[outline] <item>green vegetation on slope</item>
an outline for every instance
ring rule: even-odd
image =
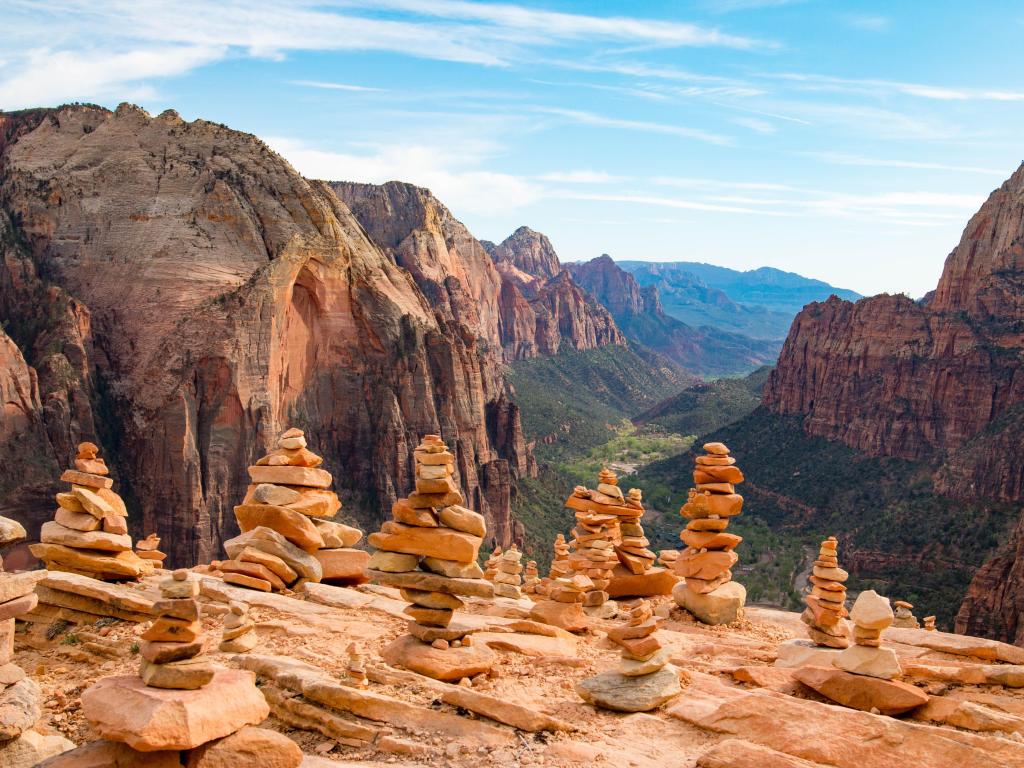
[[[737,532],[755,520],[766,524],[765,544],[780,565],[800,561],[800,551],[830,534],[841,537],[840,561],[856,574],[848,583],[852,590],[875,588],[893,598],[910,600],[918,615],[936,614],[942,627],[950,627],[974,570],[1006,535],[1016,516],[1012,504],[956,501],[935,494],[930,466],[898,459],[866,457],[841,444],[805,435],[798,418],[777,416],[760,407],[750,415],[701,439],[721,440],[729,446],[746,476],[744,514],[736,523]],[[689,484],[694,454],[688,453],[646,466],[635,479],[648,501],[659,509],[678,510]],[[759,581],[773,571],[760,567],[764,552],[744,541],[739,551],[743,565],[753,563]],[[799,564],[787,574],[776,572],[774,585],[779,588],[800,568]]]
[[[665,400],[633,419],[636,424],[658,425],[667,431],[683,435],[704,435],[747,415],[760,405],[761,393],[772,367],[765,366],[742,378],[725,378],[692,386]]]

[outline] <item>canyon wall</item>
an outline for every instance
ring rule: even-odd
[[[835,298],[809,305],[797,316],[764,391],[764,403],[775,413],[801,415],[806,432],[840,441],[868,454],[924,460],[936,466],[936,487],[947,495],[963,498],[979,497],[1015,501],[1024,501],[1024,447],[1021,411],[1024,395],[1024,166],[993,193],[968,224],[957,247],[948,256],[936,291],[918,303],[904,296],[881,295],[853,303]],[[1024,589],[1013,585],[1023,568],[1024,530],[1019,525],[1005,548],[977,572],[956,620],[959,629],[1024,643]]]
[[[302,427],[334,476],[349,515],[372,530],[388,515],[390,502],[412,489],[412,450],[422,433],[441,433],[457,454],[457,477],[470,505],[486,514],[492,537],[505,543],[516,534],[508,505],[517,474],[531,471],[516,405],[508,399],[494,349],[499,349],[500,280],[487,254],[449,226],[459,258],[450,256],[448,242],[411,242],[401,267],[390,248],[386,254],[327,185],[305,179],[255,137],[202,121],[187,123],[171,110],[155,118],[124,104],[115,113],[88,105],[0,115],[0,315],[11,341],[0,343],[0,388],[5,397],[2,432],[24,436],[4,443],[38,460],[39,468],[7,488],[3,505],[31,526],[53,515],[52,486],[79,439],[98,440],[130,509],[132,534],[160,533],[174,565],[206,561],[220,553],[220,542],[236,532],[232,510],[247,482],[245,468],[272,446],[278,432],[290,425]],[[372,234],[380,239],[404,231],[404,222],[385,221]],[[385,219],[405,212],[421,220],[422,212],[396,204]]]

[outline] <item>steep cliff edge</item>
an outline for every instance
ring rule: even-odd
[[[1024,165],[993,193],[968,224],[958,245],[948,257],[936,291],[919,304],[903,296],[878,296],[853,303],[834,298],[807,306],[795,320],[764,393],[764,403],[775,413],[801,415],[806,432],[837,440],[866,453],[926,461],[938,468],[935,487],[948,495],[1021,501],[1024,458],[1020,412],[1024,391]],[[1012,575],[1022,568],[1016,554],[1022,550],[1024,531],[1019,527],[1004,552],[979,569],[958,616],[957,627],[1024,643],[1024,591],[1012,586]]]
[[[457,476],[471,506],[485,513],[495,538],[505,542],[513,535],[508,500],[516,471],[526,471],[528,458],[516,406],[506,397],[502,374],[485,348],[497,341],[498,300],[483,301],[496,274],[458,270],[439,250],[436,275],[448,298],[426,294],[408,271],[379,249],[328,186],[304,179],[256,138],[205,121],[185,122],[171,111],[154,118],[125,104],[115,112],[84,106],[0,115],[0,206],[5,224],[0,269],[0,317],[38,375],[40,405],[54,465],[67,465],[70,448],[79,438],[100,439],[117,473],[117,481],[132,509],[133,534],[159,532],[175,564],[209,560],[236,529],[232,510],[247,482],[244,468],[269,447],[277,432],[291,423],[303,428],[324,458],[345,500],[347,513],[372,529],[386,514],[391,501],[412,488],[411,450],[421,434],[439,431],[458,453]]]
[[[397,181],[379,185],[348,182],[331,182],[332,190],[346,203],[374,242],[400,266],[408,270],[437,313],[458,323],[466,332],[486,340],[498,363],[556,354],[563,346],[580,351],[625,341],[608,312],[565,276],[549,239],[523,226],[499,246],[479,241],[428,190]],[[468,298],[459,291],[468,285]]]
[[[748,372],[763,365],[773,363],[778,342],[754,339],[741,335],[705,327],[693,328],[666,314],[661,305],[660,295],[656,286],[641,287],[634,276],[620,267],[606,254],[587,262],[568,264],[567,268],[575,281],[609,310],[626,337],[667,357],[691,373],[705,375],[723,375]]]

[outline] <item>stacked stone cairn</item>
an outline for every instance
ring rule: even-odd
[[[845,608],[846,590],[844,583],[848,578],[847,572],[839,567],[837,553],[838,542],[835,537],[830,537],[821,543],[818,559],[814,562],[811,577],[812,591],[804,599],[807,606],[800,619],[807,625],[808,635],[815,645],[831,648],[846,649],[850,643],[848,625],[843,619],[849,615]]]
[[[680,692],[679,673],[668,661],[668,654],[656,636],[658,626],[649,601],[641,599],[622,606],[629,611],[627,623],[612,629],[607,633],[608,640],[620,647],[622,660],[617,671],[604,673],[578,682],[576,688],[581,698],[596,706],[622,712],[650,711],[660,706]]]
[[[503,553],[502,548],[498,544],[486,561],[484,567],[483,578],[493,583],[498,572],[498,564]]]
[[[135,543],[135,552],[141,559],[153,561],[157,567],[161,567],[167,555],[159,549],[161,538],[154,533],[143,539],[139,540]]]
[[[923,628],[927,631],[936,631],[936,617],[933,615],[922,618],[924,623]]]
[[[344,683],[349,686],[364,689],[369,687],[369,681],[366,672],[365,658],[363,654],[356,643],[352,641],[347,649],[348,659]]]
[[[607,617],[615,614],[615,605],[603,608],[609,599],[607,589],[611,582],[613,571],[619,560],[614,546],[619,538],[619,516],[609,507],[622,501],[621,490],[609,483],[602,482],[596,491],[577,485],[564,505],[575,512],[576,525],[572,532],[573,536],[569,565],[573,573],[587,575],[595,586],[585,594],[583,606],[591,614]],[[618,492],[618,497],[609,496],[606,491]],[[602,470],[602,478],[608,478],[607,471]]]
[[[572,571],[569,561],[570,557],[570,547],[562,533],[558,533],[553,546],[554,555],[550,566],[548,578],[553,580],[570,576]]]
[[[914,606],[909,602],[901,600],[893,601],[895,612],[893,626],[897,628],[920,628],[920,624],[912,612]]]
[[[189,578],[188,570],[175,570],[170,578],[162,580],[159,586],[161,599],[154,603],[153,609],[157,617],[151,626],[141,635],[140,654],[140,677],[147,686],[164,689],[193,690],[203,687],[213,679],[215,668],[206,659],[200,658],[205,646],[198,601],[199,585],[197,581]]]
[[[221,639],[218,648],[221,652],[230,653],[247,653],[255,648],[258,642],[255,623],[248,617],[249,605],[238,602],[231,602],[229,613],[225,615]]]
[[[89,441],[78,445],[74,469],[65,470],[60,479],[70,484],[70,490],[56,494],[58,506],[54,519],[41,527],[40,543],[30,545],[30,553],[45,563],[47,570],[69,572],[107,581],[135,580],[153,572],[156,562],[139,557],[133,550],[126,522],[127,509],[119,495],[113,491],[108,469],[103,459],[98,456],[98,447]]]
[[[37,606],[38,599],[33,589],[43,572],[6,573],[0,558],[0,765],[11,768],[29,768],[44,760],[74,747],[73,743],[58,735],[43,735],[34,729],[42,714],[42,694],[37,684],[13,661],[15,626],[15,619],[23,616]],[[16,521],[0,517],[0,546],[8,546],[26,538],[25,529]]]
[[[494,584],[494,595],[512,599],[520,599],[523,595],[521,588],[523,567],[521,563],[522,554],[514,544],[509,549],[502,553],[497,564],[495,576],[491,580]]]
[[[331,489],[331,473],[319,468],[323,458],[308,450],[303,431],[292,428],[282,434],[275,449],[247,469],[252,482],[242,503],[234,508],[241,535],[224,543],[230,559],[215,562],[211,565],[222,573],[224,582],[267,592],[293,589],[308,581],[350,585],[364,582],[368,553],[352,548],[363,537],[360,530],[331,520],[341,507],[341,502]]]
[[[547,598],[535,603],[529,615],[532,620],[552,625],[571,632],[584,632],[589,626],[589,619],[583,611],[583,606],[586,595],[594,591],[594,584],[590,577],[583,574],[575,574],[568,577],[561,577],[548,581],[544,595]]]
[[[742,585],[732,581],[731,569],[739,559],[734,550],[743,537],[725,532],[730,518],[741,513],[744,498],[735,492],[735,485],[742,482],[744,478],[725,444],[711,441],[703,446],[705,454],[697,457],[693,476],[695,484],[679,513],[690,521],[680,536],[686,546],[673,565],[676,574],[685,580],[673,588],[673,596],[677,604],[689,611],[701,622],[712,625],[732,623],[742,618],[746,592]]]
[[[898,715],[927,703],[929,697],[920,688],[895,680],[903,671],[894,650],[881,645],[881,633],[893,623],[894,615],[888,599],[869,589],[859,594],[850,612],[850,616],[854,624],[854,645],[830,656],[831,666],[813,664],[798,668],[794,674],[795,678],[834,702],[857,709],[870,710],[886,715]]]
[[[472,629],[452,623],[454,611],[465,605],[459,597],[474,596],[493,598],[495,588],[484,579],[476,558],[487,529],[483,516],[462,506],[463,498],[452,477],[455,458],[438,435],[427,435],[415,450],[415,491],[392,505],[393,520],[385,522],[380,531],[371,535],[368,542],[377,550],[370,559],[368,574],[374,581],[400,589],[403,598],[411,603],[404,611],[410,617],[409,634],[399,638],[384,650],[383,656],[388,663],[446,681],[459,680],[489,671],[494,662],[494,654],[488,647],[471,643]]]
[[[529,560],[527,564],[524,572],[522,590],[524,594],[529,595],[536,594],[538,585],[540,582],[538,566],[536,560]]]

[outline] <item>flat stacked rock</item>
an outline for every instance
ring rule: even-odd
[[[121,497],[113,491],[108,469],[103,459],[98,456],[98,447],[89,441],[78,445],[74,469],[65,470],[60,479],[70,484],[70,491],[58,493],[56,499],[59,506],[54,519],[41,527],[40,543],[29,545],[30,552],[45,564],[48,570],[74,573],[102,580],[115,581],[135,580],[154,571],[155,561],[142,559],[134,552],[126,523],[127,509]]]
[[[575,512],[576,525],[572,532],[571,551],[568,564],[572,572],[588,576],[594,584],[594,588],[585,594],[584,607],[591,614],[607,617],[614,615],[614,604],[605,609],[601,609],[610,598],[607,589],[611,582],[613,571],[619,561],[615,547],[619,538],[619,517],[614,508],[623,506],[622,493],[617,486],[601,482],[598,490],[590,490],[583,486],[576,486],[564,505]],[[602,470],[602,477],[608,478],[607,470]],[[617,496],[612,496],[607,492],[615,492]]]
[[[198,601],[199,583],[189,578],[188,570],[176,570],[171,577],[160,582],[161,599],[152,606],[158,618],[141,636],[139,674],[145,685],[156,688],[178,690],[193,690],[203,687],[213,679],[215,668],[207,660],[200,658],[205,646]]]
[[[562,533],[558,533],[553,546],[553,550],[554,554],[549,571],[548,578],[553,580],[571,576],[572,569],[569,563],[570,555],[570,547]]]
[[[153,561],[156,567],[161,567],[167,555],[159,549],[161,538],[154,533],[151,534],[135,543],[135,553],[142,559]]]
[[[923,618],[923,628],[927,631],[936,631],[936,616],[932,615]]]
[[[473,630],[452,623],[454,611],[464,606],[463,596],[494,597],[494,587],[484,579],[476,558],[487,529],[483,516],[462,506],[463,499],[452,478],[454,458],[438,435],[427,435],[413,453],[416,469],[415,490],[409,497],[397,500],[392,508],[393,520],[384,523],[380,531],[371,535],[368,542],[377,550],[370,559],[368,575],[377,582],[399,588],[404,599],[412,603],[404,611],[411,618],[408,635],[399,638],[386,648],[383,655],[386,662],[441,680],[458,680],[485,672],[494,664],[494,654],[487,646],[472,644],[470,636]]]
[[[11,768],[30,768],[43,760],[73,748],[75,744],[60,736],[45,736],[33,729],[42,715],[42,700],[40,688],[13,660],[15,621],[36,607],[38,599],[33,590],[38,580],[45,572],[6,573],[0,558],[0,765]],[[16,521],[0,517],[0,547],[22,541],[26,536],[25,529]]]
[[[585,701],[602,708],[625,712],[651,711],[680,693],[679,673],[668,661],[668,654],[655,635],[658,625],[648,600],[637,600],[628,605],[629,618],[626,624],[610,630],[607,635],[608,639],[621,648],[622,661],[617,671],[604,673],[577,683],[576,690]]]
[[[221,652],[230,653],[246,653],[254,649],[258,643],[255,623],[248,617],[249,605],[233,601],[229,607],[229,612],[225,617],[223,623],[222,637],[218,647]]]
[[[493,583],[498,572],[498,564],[503,553],[501,546],[498,544],[487,559],[484,566],[483,578]]]
[[[523,595],[521,588],[523,567],[521,563],[522,554],[513,543],[509,549],[502,553],[497,564],[495,575],[493,579],[495,596],[505,597],[512,599],[520,599]]]
[[[360,530],[331,520],[341,507],[341,502],[331,489],[332,478],[329,472],[319,468],[323,458],[308,450],[303,431],[292,428],[282,434],[275,449],[247,469],[251,480],[244,501],[234,509],[242,535],[224,544],[231,559],[210,564],[222,573],[224,582],[263,591],[281,591],[309,581],[350,585],[364,582],[368,553],[352,548],[363,537]]]
[[[540,582],[538,566],[536,560],[529,560],[527,564],[524,572],[522,590],[524,594],[531,595],[535,594],[537,590],[537,586]]]
[[[569,578],[561,577],[549,581],[546,592],[543,596],[547,598],[535,603],[529,614],[530,619],[555,626],[568,631],[577,633],[585,631],[589,626],[589,619],[583,611],[583,605],[586,595],[593,591],[594,585],[590,577],[582,574],[576,574]]]
[[[854,623],[854,645],[832,656],[832,667],[806,666],[795,670],[794,677],[830,700],[848,707],[890,715],[902,714],[928,702],[928,695],[914,686],[895,680],[903,673],[897,657],[891,648],[881,647],[881,633],[893,623],[894,614],[888,600],[870,589],[860,593],[849,614]]]
[[[907,601],[897,600],[892,603],[895,608],[894,619],[892,626],[898,628],[911,628],[915,629],[920,628],[920,624],[912,612],[914,606]]]
[[[846,588],[843,583],[849,578],[847,572],[839,567],[837,555],[837,538],[830,537],[821,543],[818,559],[814,563],[810,579],[813,586],[811,593],[803,598],[807,606],[800,619],[807,625],[809,637],[816,645],[825,647],[843,649],[848,647],[850,643],[848,626],[843,620],[848,614],[845,608]]]
[[[351,642],[347,649],[348,658],[344,683],[350,686],[364,689],[369,687],[369,680],[366,673],[365,657],[355,642]]]
[[[743,475],[723,443],[712,442],[704,444],[705,455],[697,457],[693,476],[695,484],[679,513],[690,521],[680,537],[686,546],[673,565],[676,574],[684,578],[672,591],[676,603],[691,612],[698,620],[711,625],[731,623],[742,618],[746,592],[742,585],[732,581],[731,569],[739,559],[734,550],[743,537],[725,532],[730,518],[742,513],[743,497],[735,493],[735,485],[743,481]]]

